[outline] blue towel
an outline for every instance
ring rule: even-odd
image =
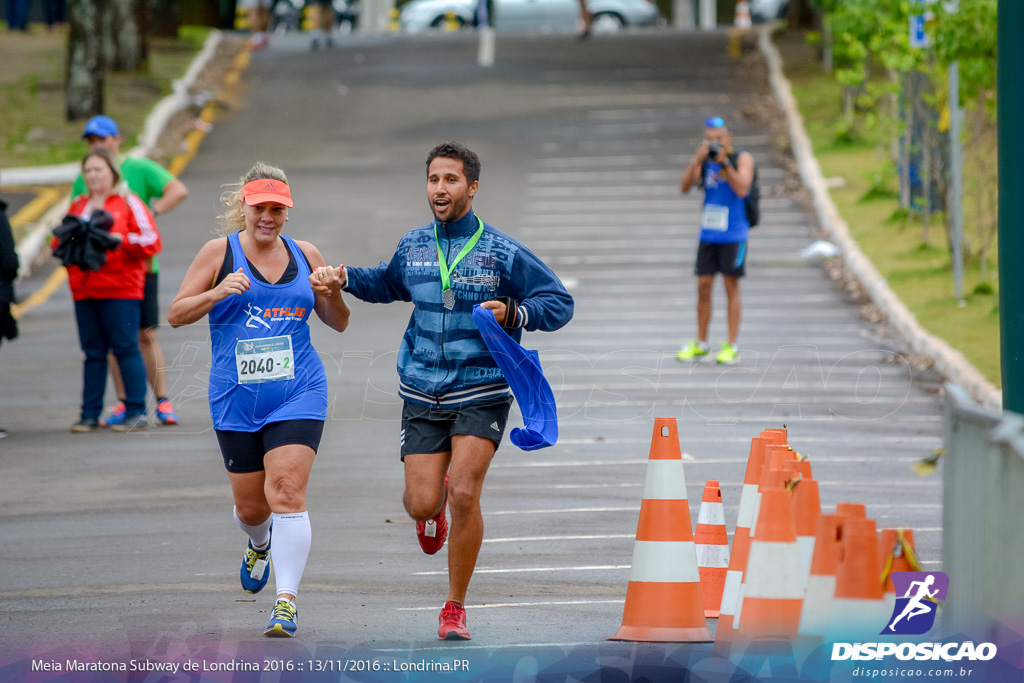
[[[556,405],[552,390],[543,374],[537,351],[524,349],[507,334],[496,321],[493,311],[474,305],[473,317],[489,350],[505,377],[520,408],[524,424],[524,429],[514,428],[510,434],[511,441],[522,450],[535,450],[554,445],[558,437]]]

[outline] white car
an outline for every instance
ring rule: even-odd
[[[558,31],[574,31],[579,21],[579,0],[493,0],[493,26],[498,30],[543,29]],[[473,26],[476,22],[477,0],[412,0],[402,7],[399,19],[403,32],[421,32],[443,27],[449,12],[458,26]],[[654,25],[659,17],[657,8],[651,0],[588,0],[588,6],[594,18],[593,32],[612,32],[626,26]]]

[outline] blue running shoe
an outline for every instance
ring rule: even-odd
[[[100,420],[99,426],[106,428],[121,424],[125,421],[127,414],[124,402],[120,402],[112,407],[109,415],[105,418]]]
[[[240,578],[242,587],[246,592],[254,594],[259,593],[268,582],[270,574],[270,541],[263,550],[255,550],[250,539],[247,549],[243,555],[243,559],[240,569]]]
[[[173,408],[171,401],[167,399],[163,399],[157,403],[156,412],[157,417],[162,425],[179,425],[179,419]]]
[[[278,599],[273,610],[271,619],[269,623],[268,628],[264,631],[265,635],[272,637],[294,637],[297,627],[297,609],[293,603],[285,599]]]

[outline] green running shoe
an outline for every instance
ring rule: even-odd
[[[717,354],[716,359],[717,363],[721,364],[730,365],[737,364],[740,359],[738,351],[736,347],[728,343],[724,343],[721,351]]]
[[[688,362],[698,360],[702,357],[709,355],[710,351],[706,345],[696,341],[691,341],[688,345],[683,347],[677,352],[676,357],[677,361]]]

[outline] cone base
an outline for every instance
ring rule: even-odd
[[[660,627],[622,626],[614,635],[607,640],[646,642],[712,642],[714,639],[706,627],[682,628]]]

